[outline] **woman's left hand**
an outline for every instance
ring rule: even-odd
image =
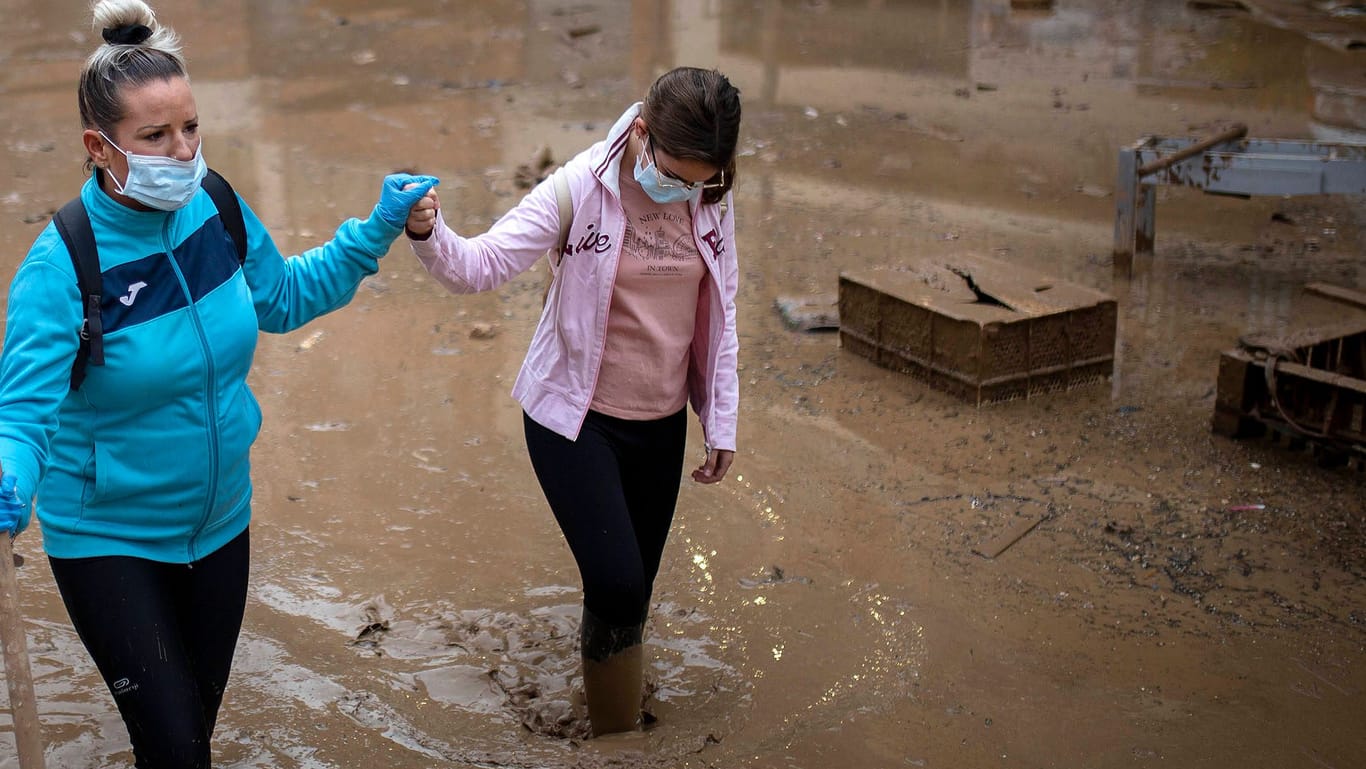
[[[0,534],[7,534],[12,538],[24,529],[27,523],[27,518],[23,501],[18,496],[16,488],[16,476],[5,472],[0,479]]]
[[[705,463],[691,474],[694,481],[707,484],[716,483],[723,480],[733,461],[735,451],[717,449],[713,449],[708,452]]]

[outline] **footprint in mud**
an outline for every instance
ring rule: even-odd
[[[495,689],[503,694],[506,709],[515,714],[522,726],[532,733],[562,739],[585,739],[592,735],[580,688],[547,690],[533,671],[528,678],[528,672],[515,665],[503,665],[488,672],[488,677]]]
[[[526,678],[523,671],[512,665],[505,665],[489,672],[489,678],[497,689],[505,696],[508,709],[515,713],[523,727],[535,734],[562,739],[583,740],[591,737],[591,726],[589,722],[580,679],[574,679],[569,690],[545,691],[540,681]],[[644,729],[649,729],[658,722],[650,708],[651,699],[659,687],[656,682],[647,680],[643,688],[641,707],[641,722]]]
[[[523,727],[534,734],[561,739],[582,740],[591,736],[579,671],[577,606],[555,607],[528,618],[504,612],[462,611],[458,621],[445,628],[447,643],[478,655],[493,656],[504,660],[488,669],[487,678],[493,690],[501,696],[503,709],[512,714]],[[655,718],[644,706],[657,686],[647,681],[642,703],[642,717],[648,726]]]
[[[361,608],[358,633],[352,643],[381,655],[405,659],[441,660],[442,664],[413,675],[433,701],[470,712],[507,715],[533,733],[558,738],[580,739],[589,736],[589,727],[578,687],[578,606],[566,605],[534,610],[530,616],[494,610],[466,610],[439,615],[423,621],[393,620],[392,610],[371,603]]]
[[[535,735],[578,741],[591,736],[583,695],[578,644],[580,606],[568,604],[533,610],[530,615],[488,610],[465,610],[419,622],[392,619],[391,611],[372,602],[360,614],[359,630],[353,644],[380,655],[406,659],[426,659],[442,663],[412,675],[431,700],[468,712],[506,715]],[[652,708],[662,683],[648,673],[642,696],[642,721],[647,729],[657,721]],[[678,667],[669,669],[676,676]]]

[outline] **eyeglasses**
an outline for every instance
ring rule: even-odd
[[[646,139],[648,152],[656,179],[660,187],[675,189],[683,189],[691,191],[711,189],[725,187],[725,172],[723,168],[719,173],[720,177],[718,181],[689,182],[678,178],[667,171],[662,172],[656,156],[652,137],[647,132]]]

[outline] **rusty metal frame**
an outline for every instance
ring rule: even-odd
[[[1189,186],[1211,193],[1246,197],[1333,194],[1366,195],[1366,144],[1245,138],[1245,127],[1237,126],[1208,139],[1147,137],[1119,151],[1116,191],[1116,217],[1114,235],[1114,254],[1116,265],[1130,264],[1135,254],[1152,254],[1155,235],[1155,185],[1162,184]]]
[[[1269,433],[1284,435],[1294,442],[1312,445],[1322,458],[1366,460],[1366,319],[1357,319],[1329,329],[1311,329],[1280,337],[1249,335],[1240,340],[1240,347],[1221,354],[1215,408],[1211,427],[1216,434],[1236,438],[1253,437]]]

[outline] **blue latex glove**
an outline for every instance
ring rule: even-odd
[[[373,213],[392,227],[402,228],[405,224],[411,208],[432,188],[441,183],[437,177],[399,173],[386,176],[383,181],[380,198]],[[404,187],[411,184],[417,185],[405,191]]]
[[[24,529],[28,522],[24,504],[19,500],[16,490],[17,479],[15,475],[6,473],[0,479],[0,530],[14,536]]]

